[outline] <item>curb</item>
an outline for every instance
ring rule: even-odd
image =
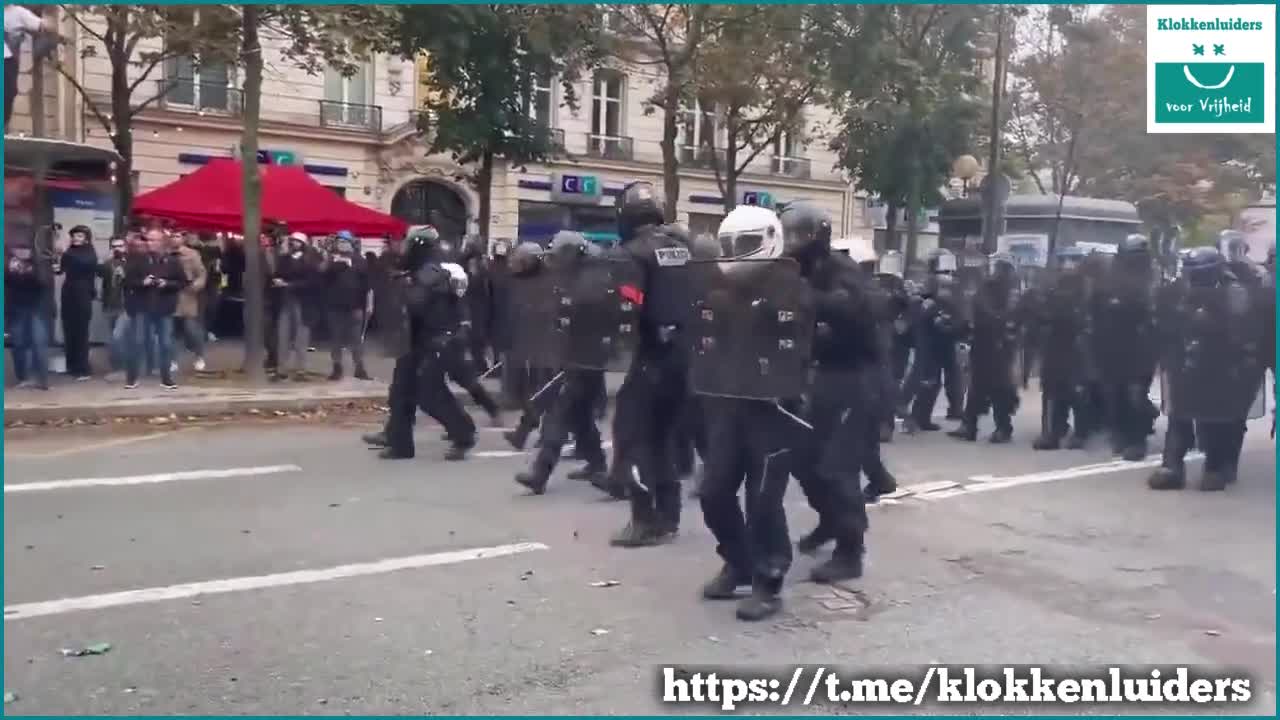
[[[164,403],[143,403],[115,406],[105,405],[11,408],[4,409],[4,424],[18,423],[35,424],[74,418],[89,420],[110,420],[118,418],[147,418],[172,415],[185,416],[202,416],[243,413],[252,410],[267,412],[297,412],[346,407],[375,402],[385,406],[387,396],[385,390],[379,393],[327,398],[274,398],[266,399],[242,398]]]

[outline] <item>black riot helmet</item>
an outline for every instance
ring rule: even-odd
[[[665,221],[665,207],[663,199],[651,182],[637,181],[626,185],[617,200],[617,209],[618,234],[623,244],[634,238],[638,228],[660,225]]]
[[[526,241],[518,244],[507,256],[507,267],[513,275],[521,276],[533,274],[540,268],[544,250],[538,243]]]
[[[556,233],[553,237],[548,249],[547,256],[548,261],[558,263],[566,264],[574,262],[580,258],[600,254],[600,249],[586,238],[581,232],[563,230]]]
[[[1273,241],[1268,248],[1266,257],[1263,265],[1271,272],[1275,272],[1276,246]]]
[[[709,233],[701,233],[691,239],[690,250],[693,257],[700,260],[715,259],[721,257],[721,248],[715,236]]]
[[[402,256],[402,269],[409,271],[415,271],[426,263],[439,259],[440,234],[433,226],[425,225],[412,228],[406,236]]]
[[[777,216],[782,226],[784,255],[799,258],[812,257],[830,252],[832,232],[832,222],[830,214],[824,209],[810,201],[797,201],[789,203]]]
[[[1219,249],[1212,247],[1197,247],[1189,250],[1182,257],[1182,272],[1190,286],[1197,287],[1213,287],[1224,277],[1226,261]]]

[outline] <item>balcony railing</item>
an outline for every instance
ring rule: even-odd
[[[380,133],[382,129],[382,106],[349,103],[327,100],[318,100],[320,126],[326,128],[353,129],[362,129],[376,133]]]
[[[796,179],[811,179],[811,169],[810,160],[804,158],[776,157],[771,158],[771,174],[780,175]]]
[[[224,82],[204,82],[182,79],[162,79],[157,81],[156,92],[159,97],[158,104],[164,110],[192,112],[237,117],[243,112],[243,92],[239,89],[229,86]]]
[[[634,146],[633,139],[629,137],[587,134],[587,156],[612,160],[631,161],[634,157]]]
[[[678,148],[679,161],[682,166],[693,168],[712,168],[714,159],[714,166],[724,167],[725,161],[725,150],[703,146],[694,147],[682,146]]]

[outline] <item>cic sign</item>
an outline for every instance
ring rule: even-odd
[[[599,204],[602,196],[602,184],[596,176],[553,173],[551,177],[551,192],[552,200],[559,203],[593,205]]]
[[[742,204],[750,206],[758,206],[772,209],[775,204],[773,196],[769,192],[759,191],[748,191],[743,193]]]

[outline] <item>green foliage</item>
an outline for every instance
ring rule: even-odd
[[[515,166],[544,160],[557,152],[548,129],[533,118],[529,108],[539,78],[559,77],[563,103],[576,108],[576,85],[582,69],[598,56],[593,42],[596,10],[593,6],[495,5],[439,5],[402,7],[397,33],[398,50],[407,57],[426,52],[434,92],[424,107],[432,127],[431,152],[450,153],[457,163],[468,164],[482,160],[485,155],[502,157]]]
[[[987,10],[979,6],[941,5],[839,6],[834,26],[846,38],[834,44],[832,87],[843,109],[841,131],[831,145],[840,157],[840,164],[854,176],[859,187],[898,207],[932,205],[940,200],[938,188],[947,180],[954,157],[970,151],[986,105],[981,98],[974,48]]]

